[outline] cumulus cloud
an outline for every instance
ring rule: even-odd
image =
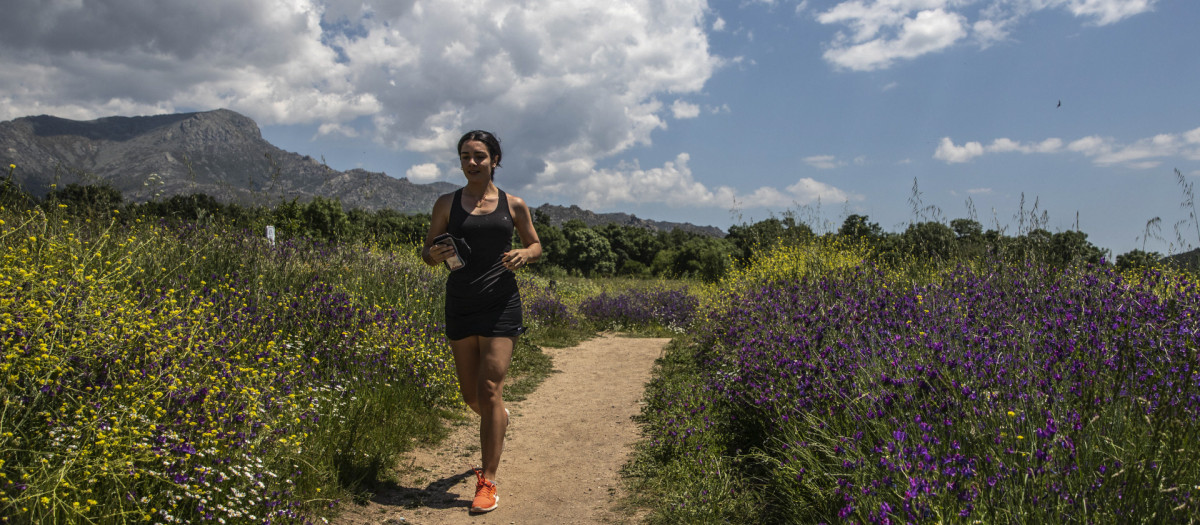
[[[1067,146],[1068,150],[1082,154],[1092,159],[1093,163],[1099,166],[1123,165],[1134,168],[1147,169],[1160,166],[1164,157],[1180,156],[1193,160],[1200,160],[1200,143],[1194,139],[1200,134],[1200,128],[1179,135],[1163,134],[1141,139],[1129,144],[1119,144],[1112,138],[1093,136],[1085,137],[1072,142]]]
[[[917,11],[913,17],[900,16],[901,20],[889,22],[896,11],[876,13],[879,17],[858,10],[859,5],[852,5],[850,9],[841,9],[849,4],[842,4],[818,16],[819,21],[826,24],[842,22],[851,24],[855,31],[854,35],[839,34],[823,55],[826,60],[840,67],[861,71],[868,71],[890,67],[897,59],[909,59],[948,48],[967,35],[965,16],[939,9]],[[894,35],[879,35],[885,24],[893,25]]]
[[[1165,158],[1180,157],[1192,160],[1200,160],[1200,127],[1180,134],[1161,134],[1138,140],[1128,144],[1121,144],[1112,138],[1096,136],[1083,137],[1066,144],[1060,138],[1051,138],[1035,143],[1022,143],[1006,138],[995,139],[988,147],[979,142],[969,142],[958,146],[948,137],[943,137],[933,157],[948,163],[963,163],[985,154],[1018,152],[1026,154],[1037,153],[1049,154],[1067,152],[1081,154],[1091,159],[1095,165],[1104,167],[1118,165],[1139,169],[1157,168]]]
[[[985,3],[981,9],[978,2],[967,0],[845,0],[814,16],[822,24],[843,26],[845,30],[837,32],[823,54],[824,58],[836,67],[859,71],[885,69],[899,62],[938,52],[968,41],[984,48],[1008,38],[1010,30],[1024,18],[1036,12],[1048,9],[1065,10],[1090,25],[1103,26],[1152,10],[1157,0],[1008,0]]]
[[[817,201],[828,202],[861,201],[864,197],[809,178],[803,178],[781,190],[769,187],[761,187],[749,193],[740,193],[732,187],[724,186],[710,188],[695,179],[689,166],[690,155],[682,152],[672,161],[655,168],[643,169],[636,163],[620,165],[612,169],[598,169],[589,162],[580,160],[550,164],[536,187],[546,196],[571,195],[582,206],[594,209],[602,209],[625,203],[641,203],[664,202],[673,207],[726,207],[734,203],[747,207],[784,208],[795,205],[809,204]]]
[[[705,1],[621,0],[599,3],[588,0],[465,0],[207,0],[203,2],[128,2],[121,0],[19,2],[5,8],[6,29],[0,35],[0,118],[46,113],[79,119],[225,107],[246,114],[262,124],[325,124],[320,133],[360,134],[392,147],[431,153],[431,162],[453,163],[453,143],[465,128],[496,129],[507,144],[519,145],[504,159],[513,184],[529,183],[547,164],[576,158],[599,159],[651,141],[652,133],[666,127],[667,109],[689,111],[691,107],[665,107],[658,99],[699,92],[722,61],[709,52]],[[370,122],[356,130],[346,126],[351,122]]]
[[[672,111],[675,119],[689,119],[698,117],[700,114],[700,106],[681,100],[676,100],[672,105]]]
[[[438,180],[441,175],[441,171],[438,165],[434,163],[426,163],[424,164],[414,165],[407,170],[406,177],[412,182],[420,184],[433,182]]]
[[[984,153],[982,144],[978,142],[968,142],[960,146],[955,145],[949,137],[943,137],[934,155],[934,158],[949,163],[963,163],[981,155]]]

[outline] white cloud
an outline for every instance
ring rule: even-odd
[[[1061,149],[1063,144],[1061,139],[1055,138],[1046,139],[1038,143],[1023,144],[1007,138],[998,138],[985,148],[986,153],[1001,153],[1010,152],[1033,153],[1053,153]]]
[[[1154,3],[1158,0],[1071,0],[1066,2],[1066,8],[1074,15],[1080,17],[1091,17],[1093,23],[1101,26],[1114,23],[1135,15],[1152,10]]]
[[[984,153],[982,144],[978,142],[968,142],[961,146],[955,145],[949,137],[943,137],[934,155],[934,158],[949,163],[962,163],[967,162]]]
[[[1080,153],[1091,158],[1094,164],[1101,166],[1123,165],[1137,169],[1145,169],[1158,167],[1163,157],[1182,156],[1190,158],[1200,158],[1200,145],[1188,142],[1186,133],[1180,135],[1160,134],[1153,137],[1141,139],[1127,145],[1120,145],[1110,138],[1091,136],[1074,141],[1068,146],[1069,150]]]
[[[1003,41],[1008,37],[1008,27],[1011,22],[1000,20],[978,20],[972,26],[973,36],[982,48],[986,48],[995,43]]]
[[[811,178],[802,178],[795,183],[787,187],[787,191],[791,194],[793,203],[803,205],[811,204],[819,200],[826,203],[832,203],[865,200],[861,195],[850,193]]]
[[[1044,153],[1053,153],[1058,151],[1062,148],[1063,144],[1062,140],[1057,138],[1049,138],[1035,145],[1029,146],[1030,150],[1029,152]]]
[[[984,48],[1007,39],[1011,30],[1025,17],[1047,9],[1062,9],[1092,25],[1101,26],[1112,24],[1132,16],[1152,10],[1157,0],[1005,0],[986,3],[981,9],[974,9],[980,3],[970,0],[845,0],[815,15],[817,21],[823,24],[844,26],[847,31],[839,31],[827,46],[823,57],[836,67],[860,71],[868,71],[889,68],[897,62],[941,51],[969,40]]]
[[[718,16],[712,25],[712,30],[716,32],[720,32],[724,31],[726,27],[726,23],[724,19]]]
[[[441,177],[441,171],[436,163],[426,163],[413,166],[407,170],[406,176],[411,182],[418,183],[428,183],[436,181]]]
[[[675,119],[689,119],[698,117],[700,114],[700,108],[698,105],[689,103],[679,99],[672,104],[672,111]]]
[[[375,127],[358,131],[392,147],[432,153],[434,161],[451,162],[454,141],[465,128],[493,129],[509,144],[518,144],[505,160],[514,185],[531,181],[548,163],[576,158],[599,159],[651,141],[652,133],[666,126],[667,108],[657,99],[699,92],[722,61],[710,53],[706,32],[708,11],[705,0],[620,0],[598,3],[587,0],[394,0],[207,0],[203,2],[128,2],[121,0],[94,0],[87,2],[19,2],[5,9],[6,28],[0,39],[0,120],[44,112],[74,118],[228,108],[250,116],[263,125],[300,123],[325,124],[324,133],[346,132],[340,127],[363,117]]]
[[[1185,141],[1190,144],[1200,144],[1200,128],[1195,129],[1184,133],[1183,136]]]
[[[848,165],[846,161],[837,159],[834,155],[817,155],[803,158],[804,162],[813,167],[820,169],[834,169]],[[866,156],[857,156],[849,162],[857,166],[863,166],[867,164],[867,160]]]
[[[597,169],[589,161],[579,160],[550,164],[534,188],[548,196],[566,196],[588,209],[603,209],[626,203],[664,202],[673,207],[716,208],[729,206],[735,202],[746,207],[784,208],[797,204],[809,204],[819,199],[824,202],[860,201],[863,197],[809,178],[803,178],[781,190],[769,187],[761,187],[749,193],[739,193],[736,189],[726,186],[711,188],[695,180],[688,164],[691,155],[680,153],[673,162],[666,162],[662,167],[643,169],[635,163],[617,166],[613,169]]]
[[[979,142],[968,142],[959,147],[948,137],[943,137],[933,157],[948,163],[963,163],[985,154],[1018,152],[1026,154],[1037,153],[1048,154],[1065,152],[1078,153],[1090,158],[1095,165],[1103,167],[1121,165],[1136,169],[1148,169],[1160,166],[1165,158],[1181,157],[1191,160],[1200,160],[1200,128],[1179,134],[1161,134],[1138,140],[1128,144],[1120,144],[1111,138],[1096,136],[1087,136],[1065,144],[1060,138],[1051,138],[1035,143],[1020,143],[1007,138],[998,138],[986,147]]]
[[[337,123],[322,123],[318,129],[317,136],[338,135],[353,138],[357,137],[361,134],[355,128]]]
[[[862,13],[866,16],[838,9],[848,4],[843,4],[818,16],[818,20],[824,23],[850,22],[857,32],[851,37],[840,33],[824,54],[825,59],[837,66],[859,71],[868,71],[886,68],[899,59],[909,59],[948,48],[967,35],[966,20],[962,15],[937,9],[919,11],[912,17],[889,23],[889,19],[898,13],[893,11],[878,13]],[[879,35],[885,24],[891,26],[895,34]]]
[[[812,156],[802,159],[808,164],[819,169],[833,169],[843,165],[844,163],[837,161],[835,157],[831,155],[820,155],[816,156]]]
[[[984,195],[993,193],[993,188],[973,188],[967,190],[967,193],[971,195]]]

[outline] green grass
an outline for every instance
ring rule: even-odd
[[[693,449],[683,450],[666,443],[646,439],[636,444],[634,456],[621,471],[628,497],[621,505],[630,509],[651,509],[646,519],[649,524],[758,523],[763,501],[749,488],[758,485],[757,480],[745,478],[747,458],[740,456],[741,450],[725,448],[727,443],[733,442],[728,430],[730,415],[710,411],[708,422],[711,426],[698,435],[704,442],[690,441],[701,446],[702,452]],[[695,356],[698,349],[687,335],[675,338],[656,362],[652,379],[645,392],[643,409],[635,419],[642,428],[666,428],[687,420],[692,409],[705,402],[706,395],[698,387],[703,383]],[[676,432],[689,432],[689,427],[677,427]]]

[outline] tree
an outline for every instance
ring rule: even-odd
[[[954,231],[946,225],[936,222],[923,222],[910,225],[903,234],[902,242],[909,253],[917,256],[945,261],[956,255],[956,237]]]
[[[669,231],[659,231],[657,237],[662,249],[669,249],[681,247],[688,242],[695,239],[706,238],[707,236],[697,233],[684,230],[680,228],[676,228]]]
[[[649,268],[661,246],[657,237],[648,229],[635,226],[624,226],[610,223],[595,230],[608,240],[612,250],[617,258],[617,275],[644,275],[649,273]]]
[[[1048,231],[1040,228],[1037,228],[1022,236],[1017,238],[1006,244],[1010,252],[1008,255],[1011,260],[1022,261],[1027,261],[1031,260],[1035,261],[1044,262],[1048,261],[1050,242],[1052,238],[1052,234]]]
[[[983,231],[982,226],[978,221],[967,219],[955,219],[950,222],[951,228],[959,241],[982,241],[983,237]]]
[[[750,225],[734,225],[730,227],[728,235],[724,238],[733,246],[733,254],[738,264],[743,265],[749,264],[755,257],[773,249],[781,243],[797,243],[806,242],[814,238],[814,233],[808,225],[796,222],[792,216],[785,216],[782,220],[773,217]]]
[[[564,224],[563,233],[569,244],[567,256],[564,268],[570,270],[576,270],[584,275],[590,276],[597,275],[611,275],[615,273],[617,259],[611,248],[610,244],[604,236],[587,227],[582,221],[572,220]]]
[[[732,244],[722,239],[708,238],[704,238],[691,241],[682,246],[676,257],[675,270],[677,274],[699,278],[708,282],[716,282],[722,278],[730,266],[734,249]]]
[[[292,235],[302,235],[302,207],[295,198],[294,200],[282,202],[272,210],[269,217],[270,221],[280,233],[284,233]]]
[[[549,215],[540,210],[534,209],[533,214],[533,223],[542,247],[542,256],[540,262],[548,271],[552,267],[567,269],[570,243],[561,229],[551,224]]]
[[[842,236],[850,238],[864,238],[869,241],[874,241],[883,236],[883,231],[879,224],[869,222],[867,216],[863,215],[852,214],[846,218],[837,233]]]
[[[79,211],[90,211],[98,213],[108,213],[121,207],[123,203],[123,197],[119,191],[107,184],[93,185],[83,185],[72,183],[63,188],[50,191],[45,200],[52,203],[65,204]]]
[[[1162,256],[1156,252],[1147,252],[1136,249],[1121,255],[1118,255],[1116,259],[1115,268],[1118,272],[1137,271],[1156,267],[1160,263]]]
[[[696,278],[711,282],[719,280],[728,270],[737,248],[728,240],[709,237],[699,237],[680,246],[659,252],[652,264],[652,270],[655,275],[683,278]]]
[[[311,236],[328,240],[334,240],[344,237],[349,231],[349,220],[341,205],[340,201],[333,199],[329,199],[318,196],[304,206],[301,215],[302,226],[306,233]]]
[[[201,220],[205,218],[220,215],[224,209],[221,203],[211,196],[201,193],[195,193],[188,195],[176,195],[161,204],[160,215],[185,220]]]
[[[953,219],[950,224],[953,231],[956,237],[958,252],[960,256],[969,258],[983,256],[986,252],[986,244],[982,226],[978,221],[967,219]]]
[[[1047,260],[1051,265],[1062,268],[1078,261],[1094,264],[1098,264],[1104,256],[1104,251],[1087,241],[1087,234],[1080,231],[1067,231],[1053,234],[1049,241]]]

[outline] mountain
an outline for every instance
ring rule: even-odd
[[[1196,272],[1200,272],[1200,247],[1191,251],[1169,256],[1164,258],[1164,262],[1185,270]]]
[[[568,207],[549,204],[544,204],[536,208],[534,212],[541,212],[549,216],[551,225],[559,226],[570,220],[577,219],[592,227],[613,223],[623,226],[634,226],[654,230],[670,231],[677,229],[713,237],[724,237],[725,233],[718,228],[711,226],[699,226],[688,223],[677,223],[642,219],[634,215],[622,213],[597,213],[583,209],[575,205]]]
[[[111,117],[88,121],[77,121],[48,116],[26,117],[0,123],[0,163],[17,165],[15,177],[30,194],[43,195],[54,185],[107,183],[122,193],[126,200],[137,202],[180,194],[205,193],[221,201],[250,205],[268,205],[284,200],[310,200],[315,196],[339,199],[345,207],[371,210],[390,208],[407,213],[427,213],[437,196],[457,187],[449,183],[419,184],[365,170],[336,171],[308,156],[281,150],[263,139],[255,121],[227,109],[204,112],[138,117]]]
[[[294,199],[304,202],[318,196],[339,200],[345,209],[391,209],[404,213],[428,213],[437,197],[459,187],[451,183],[414,184],[405,179],[359,169],[337,171],[311,157],[281,150],[263,139],[256,122],[233,111],[222,109],[213,111],[136,117],[115,116],[89,121],[78,121],[43,115],[0,122],[0,166],[16,165],[14,178],[27,192],[43,197],[54,185],[106,183],[121,192],[126,201],[137,202],[202,192],[222,202],[249,205],[269,205]],[[568,208],[548,204],[537,208],[550,216],[554,225],[576,217],[593,226],[610,222],[667,230],[681,228],[723,237],[718,228],[645,220],[621,213],[597,214],[572,206]]]

